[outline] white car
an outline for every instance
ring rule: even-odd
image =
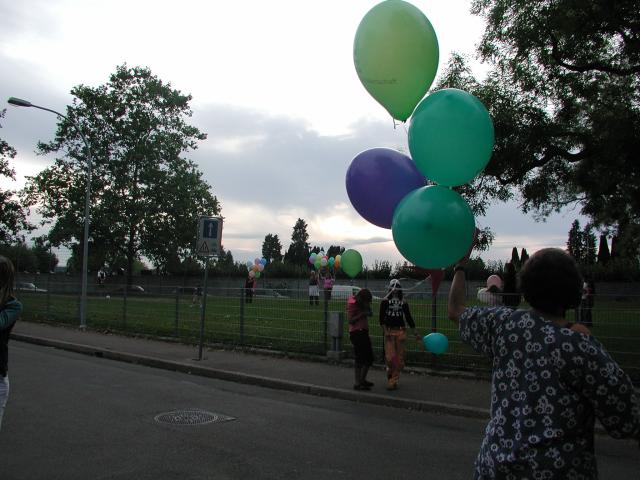
[[[348,299],[351,295],[355,295],[362,288],[357,286],[351,285],[333,285],[331,297],[333,299]],[[373,300],[379,300],[380,297],[373,295]]]

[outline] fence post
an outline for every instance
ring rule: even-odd
[[[328,308],[328,298],[323,293],[324,301],[324,320],[323,331],[324,329],[323,343],[324,348],[326,351],[328,340],[328,315],[329,317]]]
[[[327,351],[327,357],[332,360],[339,361],[344,356],[344,352],[342,349],[342,341],[344,325],[344,313],[332,311],[329,317],[329,332],[331,336],[331,345],[330,350]]]
[[[240,301],[240,344],[244,346],[244,324],[245,314],[244,316],[245,310],[245,289],[241,287],[240,292],[240,297],[239,295]]]
[[[177,337],[179,336],[179,306],[180,288],[178,287],[176,288],[175,303],[175,317],[174,321],[175,327],[174,336]]]
[[[128,284],[126,279],[125,278],[125,283],[123,289],[123,328],[126,329],[127,317],[127,296]]]

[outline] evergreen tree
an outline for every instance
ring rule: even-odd
[[[608,263],[611,257],[607,240],[607,236],[605,234],[601,234],[600,237],[597,260],[599,264],[604,264]]]
[[[528,252],[527,252],[526,248],[522,248],[520,259],[521,265],[524,265],[527,260],[528,260],[529,256]]]
[[[582,242],[583,240],[582,250],[583,254],[582,263],[586,265],[593,265],[596,260],[596,237],[593,231],[593,224],[587,224],[582,232]]]
[[[511,258],[511,262],[515,268],[519,268],[519,267],[521,263],[518,253],[518,249],[514,246],[512,250]]]
[[[576,218],[572,224],[571,228],[568,234],[567,247],[568,252],[574,259],[578,263],[582,263],[583,255],[583,246],[582,233],[579,222]]]
[[[307,232],[307,224],[303,219],[299,218],[293,228],[291,243],[285,255],[284,261],[288,263],[301,266],[307,266],[310,248],[308,241],[309,235]]]
[[[278,262],[282,260],[282,246],[278,237],[279,235],[267,234],[263,242],[262,249],[262,257],[266,259],[270,263],[276,261]]]

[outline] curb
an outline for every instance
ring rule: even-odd
[[[170,361],[154,357],[128,353],[87,345],[55,340],[16,333],[12,333],[11,338],[17,341],[56,348],[67,351],[134,364],[221,380],[293,392],[383,406],[387,406],[440,414],[487,420],[489,416],[489,411],[482,408],[428,401],[396,398],[374,393],[362,392],[284,380],[232,371],[199,366],[184,362]]]

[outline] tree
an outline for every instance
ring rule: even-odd
[[[529,255],[526,249],[524,248],[522,248],[520,259],[521,265],[523,265],[525,264],[529,257]]]
[[[598,250],[597,259],[598,264],[602,264],[603,265],[608,263],[611,257],[608,245],[607,238],[606,234],[601,234],[600,237]]]
[[[596,260],[596,237],[593,232],[593,228],[592,224],[588,223],[584,228],[582,232],[582,246],[583,254],[582,263],[588,265],[593,265]]]
[[[518,248],[514,246],[512,250],[511,258],[511,262],[514,266],[515,268],[519,268],[519,267],[521,263],[520,258],[518,254]]]
[[[262,257],[266,259],[270,263],[275,261],[280,262],[282,259],[282,246],[279,239],[277,234],[267,234],[263,242],[262,249]]]
[[[337,255],[341,255],[345,250],[345,248],[343,247],[331,245],[328,249],[326,253],[327,257],[334,257],[334,259]]]
[[[20,238],[20,232],[33,230],[33,226],[27,222],[27,218],[28,210],[24,208],[17,199],[14,191],[0,188],[0,242],[8,243],[12,243],[16,241]],[[9,165],[9,160],[15,158],[16,154],[16,150],[0,137],[0,177],[6,177],[15,181],[15,170]],[[0,119],[5,118],[6,108],[0,111]]]
[[[46,237],[38,237],[34,239],[34,245],[32,249],[37,261],[37,268],[40,273],[53,272],[59,261],[56,255],[51,252],[51,244],[47,241]]]
[[[291,243],[284,257],[284,261],[295,265],[304,266],[307,264],[309,255],[310,247],[308,242],[309,236],[307,232],[307,223],[299,217],[294,226],[291,239]]]
[[[640,72],[640,11],[635,0],[595,0],[588,2],[580,0],[473,0],[472,13],[485,17],[486,29],[478,49],[481,59],[493,65],[483,82],[478,82],[470,75],[463,59],[454,56],[445,73],[442,86],[459,86],[480,98],[490,111],[495,125],[496,143],[492,159],[482,175],[475,179],[472,186],[478,188],[484,182],[496,190],[476,192],[478,196],[497,197],[502,193],[500,186],[519,190],[524,211],[544,216],[569,204],[580,204],[583,214],[591,218],[595,226],[611,226],[625,244],[638,251],[638,243],[633,241],[640,228],[640,163],[636,160],[640,147]]]
[[[91,251],[93,265],[120,264],[122,258],[126,258],[126,270],[130,279],[135,260],[144,256],[152,260],[155,266],[163,270],[178,257],[184,260],[192,253],[198,215],[220,213],[220,206],[193,162],[180,156],[197,146],[197,142],[207,137],[184,120],[192,114],[189,105],[191,97],[173,89],[152,74],[148,68],[118,66],[107,83],[96,88],[81,85],[72,88],[73,104],[67,108],[67,116],[79,125],[92,146],[93,174],[91,184]],[[28,180],[23,196],[31,204],[38,204],[38,212],[53,223],[49,237],[54,244],[64,244],[80,254],[84,215],[84,195],[86,184],[87,158],[82,139],[68,120],[62,119],[58,125],[55,140],[38,144],[40,154],[60,152],[63,156],[56,159],[54,165]]]
[[[583,249],[582,232],[580,226],[579,220],[574,220],[574,221],[568,234],[567,247],[568,252],[574,259],[577,263],[581,263],[584,255]]]

